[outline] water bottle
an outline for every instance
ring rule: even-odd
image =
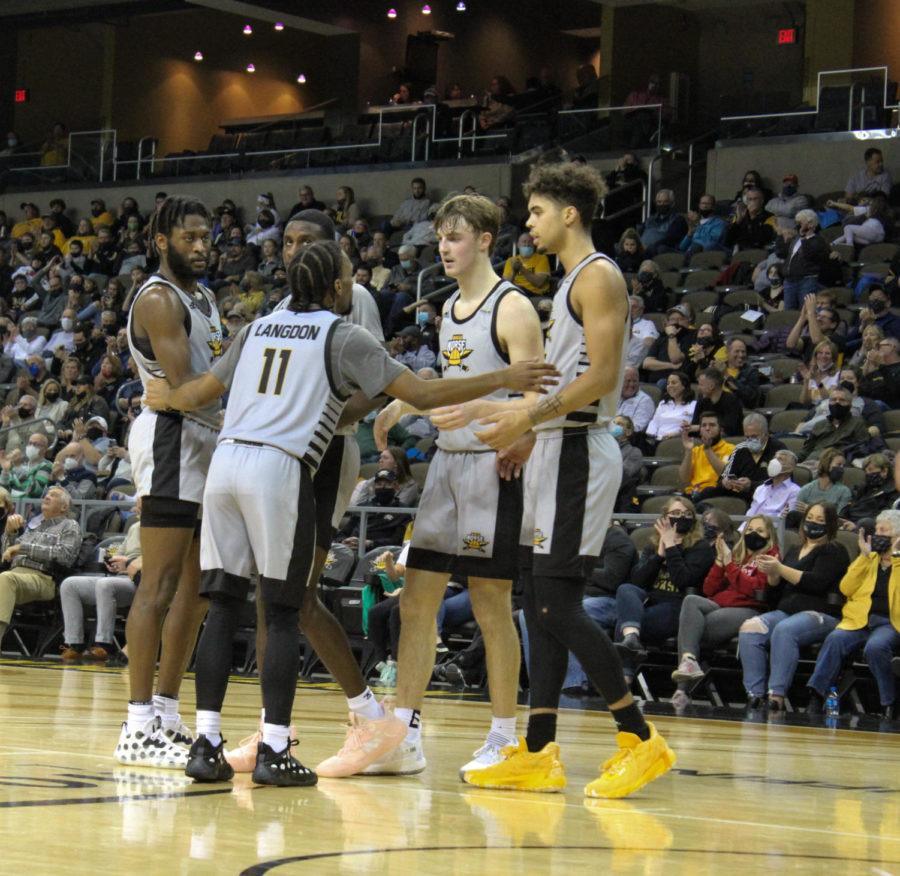
[[[840,705],[838,693],[836,687],[831,687],[828,693],[825,703],[825,714],[827,718],[837,719],[840,714]]]

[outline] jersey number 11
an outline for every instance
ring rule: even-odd
[[[286,349],[277,350],[273,348],[266,348],[263,353],[264,363],[257,392],[265,395],[268,391],[268,386],[274,362],[277,354],[280,361],[273,391],[274,395],[281,395],[287,368],[292,350]]]

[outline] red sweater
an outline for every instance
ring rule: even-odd
[[[715,563],[706,576],[703,587],[704,595],[723,607],[749,607],[759,609],[766,608],[763,603],[754,598],[754,591],[767,589],[769,579],[757,566],[755,560],[740,566],[733,562],[724,567]],[[774,547],[766,553],[780,559],[778,547]]]

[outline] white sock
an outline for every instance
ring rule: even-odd
[[[197,734],[205,736],[213,746],[217,746],[222,742],[221,731],[221,713],[214,711],[198,709],[196,714],[197,730]]]
[[[402,708],[398,708],[394,710],[395,716],[404,722],[407,726],[406,742],[418,742],[421,737],[420,714],[418,710]]]
[[[492,717],[491,730],[488,737],[489,741],[493,736],[493,741],[499,741],[498,737],[504,737],[506,741],[505,744],[516,741],[516,716],[509,718],[502,718]]]
[[[127,729],[131,735],[142,729],[154,716],[154,707],[152,702],[128,702]]]
[[[385,713],[383,706],[377,700],[368,685],[361,694],[355,697],[347,699],[349,709],[355,713],[369,720],[378,720],[384,717]]]
[[[286,725],[278,725],[267,723],[263,723],[263,732],[262,739],[263,743],[267,745],[276,753],[281,753],[287,748],[290,737],[290,727]]]
[[[153,694],[153,705],[155,714],[160,718],[162,729],[175,729],[179,726],[180,720],[180,716],[178,710],[179,701],[177,697],[173,698],[159,694]]]

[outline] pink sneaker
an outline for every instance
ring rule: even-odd
[[[325,760],[314,769],[321,778],[345,777],[357,774],[376,762],[405,738],[407,731],[406,724],[395,716],[391,711],[386,710],[383,718],[376,720],[369,720],[351,712],[344,746],[337,754]]]
[[[232,767],[236,773],[251,773],[255,768],[258,750],[258,745],[262,740],[262,730],[261,726],[257,731],[240,741],[237,748],[225,752],[225,759]],[[291,725],[290,732],[291,741],[296,739],[296,729]]]

